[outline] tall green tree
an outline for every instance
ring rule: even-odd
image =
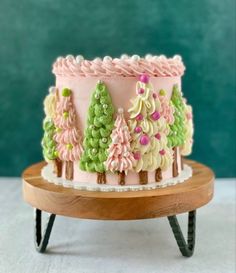
[[[185,140],[186,129],[185,124],[185,105],[183,99],[182,94],[178,87],[178,85],[174,85],[171,98],[171,101],[174,107],[174,122],[170,127],[170,132],[168,136],[168,143],[169,147],[172,147],[174,152],[173,171],[173,175],[174,177],[178,176],[178,172],[177,151],[177,147],[179,147],[183,145]]]
[[[106,177],[105,173],[106,169],[105,164],[106,159],[107,161],[109,144],[111,143],[111,134],[114,124],[113,116],[114,112],[114,109],[111,98],[107,89],[103,82],[99,81],[92,95],[90,105],[88,110],[87,125],[85,132],[83,144],[84,148],[84,152],[82,155],[80,162],[80,168],[85,171],[92,172],[97,172],[97,183],[102,184],[106,184]]]

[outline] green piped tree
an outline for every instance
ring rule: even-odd
[[[174,113],[174,124],[170,125],[170,132],[168,136],[168,146],[173,148],[174,153],[173,170],[173,175],[174,177],[178,176],[178,172],[177,153],[177,147],[179,147],[183,145],[184,144],[186,128],[184,123],[185,117],[185,107],[182,95],[178,87],[178,85],[174,85],[171,98],[171,102],[173,105],[175,110]]]
[[[44,101],[44,111],[46,116],[45,117],[43,121],[43,127],[44,133],[43,138],[41,143],[43,150],[43,155],[45,160],[52,163],[54,167],[54,172],[59,178],[62,174],[62,167],[60,159],[58,157],[57,144],[55,140],[56,129],[54,121],[56,114],[56,96],[55,94],[58,90],[53,87],[49,89],[50,94],[49,92]]]
[[[54,137],[56,130],[54,123],[51,119],[46,117],[43,122],[43,126],[44,134],[42,141],[43,153],[44,158],[48,161],[52,161],[56,159],[58,157],[58,153],[56,147],[57,145],[54,139]]]
[[[85,130],[85,135],[83,143],[84,149],[80,162],[80,168],[85,171],[92,172],[97,172],[97,183],[102,184],[106,184],[106,177],[105,173],[106,169],[104,164],[107,159],[108,155],[108,148],[111,141],[111,134],[114,124],[113,116],[114,112],[114,109],[111,98],[105,85],[103,82],[99,81],[92,95],[90,105],[88,111],[87,123],[87,127]]]

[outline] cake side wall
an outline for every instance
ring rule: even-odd
[[[138,78],[134,77],[111,77],[107,78],[103,77],[66,77],[56,76],[56,87],[61,91],[64,87],[70,88],[73,92],[73,99],[77,114],[78,114],[79,126],[82,133],[86,127],[87,111],[90,103],[90,99],[91,95],[95,88],[96,84],[98,80],[102,80],[106,85],[111,96],[113,104],[116,110],[121,107],[123,108],[126,119],[129,117],[127,111],[131,106],[130,100],[136,96],[136,85]],[[165,90],[169,99],[171,97],[172,89],[174,84],[178,84],[181,89],[181,77],[150,77],[150,82],[154,86],[154,91],[158,92],[161,88]]]
[[[79,169],[79,162],[74,162],[74,181],[84,183],[92,184],[96,184],[97,176],[97,174],[95,173],[86,172]],[[138,173],[131,171],[129,171],[126,177],[126,185],[135,185],[139,184],[139,178]],[[108,172],[106,174],[107,183],[105,184],[110,185],[118,185],[118,175],[114,173]],[[172,166],[170,166],[167,170],[162,172],[163,179],[168,179],[173,177],[172,172]],[[155,183],[155,172],[148,172],[148,183]],[[178,170],[180,174],[181,172],[181,157],[179,151],[178,152],[177,158],[178,166]],[[63,166],[63,178],[65,178],[65,169]]]
[[[98,80],[102,80],[106,85],[111,96],[114,107],[116,112],[118,108],[122,107],[127,121],[129,117],[128,110],[131,106],[130,100],[136,96],[136,84],[139,78],[133,77],[81,77],[65,76],[67,77],[57,76],[56,79],[56,86],[60,92],[64,88],[68,88],[72,90],[73,94],[73,100],[78,118],[78,127],[82,135],[86,127],[87,113],[90,102],[90,98]],[[181,77],[150,77],[150,82],[152,85],[155,92],[159,92],[159,90],[164,89],[168,98],[170,99],[173,87],[176,83],[181,90]],[[74,181],[81,182],[96,183],[97,177],[97,173],[91,173],[79,170],[79,162],[74,162]],[[139,179],[138,174],[132,171],[129,171],[126,177],[126,185],[132,185],[139,184]],[[107,185],[118,185],[118,175],[108,172],[107,175]],[[172,178],[172,165],[167,170],[163,172],[163,179]],[[148,172],[148,179],[149,183],[155,183],[155,172]],[[177,156],[177,160],[179,168],[179,172],[181,172],[180,154],[178,149]],[[65,177],[64,168],[63,169],[63,177]]]

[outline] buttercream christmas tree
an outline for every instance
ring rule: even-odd
[[[44,159],[48,162],[52,162],[54,166],[54,171],[59,178],[61,175],[61,164],[59,158],[58,159],[57,145],[56,141],[54,139],[56,132],[56,128],[54,123],[54,119],[56,114],[56,88],[52,87],[49,89],[49,93],[46,97],[44,101],[44,111],[46,116],[45,117],[43,123],[43,127],[44,133],[43,138],[41,144],[42,144],[43,152]]]
[[[117,117],[115,121],[115,126],[112,132],[111,137],[112,141],[110,145],[108,150],[109,154],[106,162],[106,166],[107,170],[109,170],[113,172],[118,172],[119,176],[119,184],[124,186],[125,182],[125,174],[127,174],[128,170],[131,170],[133,166],[135,160],[133,154],[131,150],[130,143],[131,138],[127,124],[124,117],[123,110],[124,109],[120,108],[119,107]]]
[[[192,108],[191,106],[187,104],[186,100],[184,101],[185,105],[185,111],[184,109],[185,116],[184,125],[186,130],[184,143],[180,148],[181,155],[186,156],[190,154],[191,154],[192,150],[193,140],[193,135],[194,131],[193,124],[193,119]]]
[[[168,143],[169,147],[172,147],[174,152],[173,171],[173,175],[175,178],[178,174],[177,150],[177,147],[181,147],[184,143],[185,138],[186,130],[184,122],[185,118],[185,112],[184,114],[185,107],[182,95],[178,87],[178,85],[174,85],[171,98],[171,101],[175,110],[174,111],[174,122],[170,127],[170,132],[168,136]]]
[[[158,132],[155,136],[156,140],[158,141],[159,149],[159,153],[161,160],[160,165],[156,170],[155,176],[155,180],[158,182],[162,180],[162,171],[166,171],[172,164],[173,160],[173,153],[172,149],[168,146],[168,141],[167,137],[170,131],[170,127],[169,129],[170,124],[173,124],[174,120],[174,116],[173,115],[174,109],[173,107],[167,98],[166,93],[164,90],[160,90],[158,94],[154,93],[153,94],[154,97],[156,102],[156,109],[160,114],[160,118],[158,121]]]
[[[111,133],[114,125],[113,116],[114,110],[111,98],[107,89],[103,82],[99,81],[92,95],[90,105],[88,110],[87,127],[85,131],[85,135],[83,144],[84,146],[84,152],[81,158],[80,163],[80,168],[85,171],[92,172],[97,172],[97,184],[106,183],[106,177],[105,173],[106,169],[105,163],[107,159],[108,155],[108,148],[111,141]]]
[[[174,111],[175,111],[172,101],[167,98],[166,91],[162,89],[161,89],[158,94],[158,97],[160,101],[161,105],[161,116],[163,116],[168,126],[166,126],[167,130],[166,134],[168,135],[170,132],[170,125],[173,125],[174,123]]]
[[[82,150],[81,135],[77,127],[77,121],[76,114],[72,99],[72,92],[69,88],[64,88],[61,93],[60,99],[57,105],[57,110],[56,114],[55,123],[57,130],[55,137],[55,139],[58,144],[57,148],[59,157],[65,164],[65,176],[67,180],[72,180],[74,175],[74,162],[79,160],[81,156]]]
[[[148,183],[148,171],[153,171],[159,168],[161,163],[160,147],[160,143],[157,139],[157,135],[161,126],[162,121],[161,119],[160,112],[157,111],[158,98],[153,95],[152,87],[149,83],[149,78],[146,74],[142,74],[136,86],[136,92],[137,96],[132,101],[132,107],[128,110],[130,114],[129,126],[130,128],[132,140],[131,143],[131,148],[133,152],[135,160],[134,166],[134,170],[139,173],[140,184],[144,184]],[[159,105],[160,108],[160,102]]]

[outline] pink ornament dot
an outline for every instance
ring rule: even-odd
[[[160,140],[161,138],[160,132],[159,134],[158,132],[155,136],[156,139]]]
[[[142,74],[141,76],[140,74],[139,80],[144,83],[147,84],[149,81],[149,76],[146,74]]]
[[[186,116],[187,120],[191,120],[192,118],[192,114],[191,113],[187,113]]]
[[[153,93],[153,98],[156,99],[157,98],[157,94],[155,93]]]
[[[149,142],[149,137],[146,135],[142,135],[140,139],[140,144],[143,145],[147,145]]]
[[[139,88],[141,89],[138,89],[138,94],[144,94],[145,90],[143,88]]]
[[[160,155],[163,155],[161,156],[165,155],[165,150],[163,149],[159,151]]]
[[[136,117],[137,122],[138,121],[142,121],[143,119],[143,115],[142,114],[138,114]]]
[[[154,121],[155,119],[155,121],[159,119],[160,117],[160,113],[157,111],[155,111],[151,116]]]
[[[133,155],[135,160],[140,160],[141,159],[141,155],[140,152],[137,152],[133,153]]]
[[[135,129],[136,134],[137,133],[140,133],[142,130],[143,129],[139,126],[138,125]]]

